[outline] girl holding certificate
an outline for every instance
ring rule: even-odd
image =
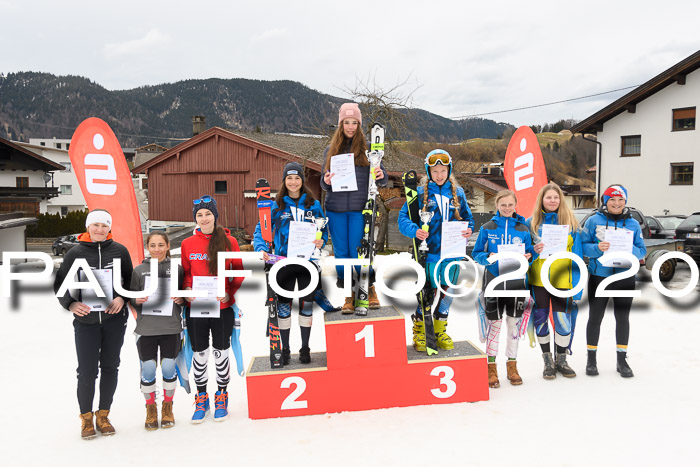
[[[270,253],[282,256],[302,257],[309,260],[315,248],[322,249],[328,238],[327,228],[323,226],[321,237],[317,238],[314,220],[324,218],[324,214],[320,204],[305,184],[303,167],[294,161],[284,166],[283,180],[272,208],[272,228],[274,236],[274,252],[270,251],[262,236],[260,224],[256,226],[254,241],[254,250],[263,252],[263,259],[268,262]],[[319,281],[314,291],[299,300],[299,320],[302,346],[299,352],[299,362],[306,364],[311,362],[309,343],[312,321],[313,301],[324,297],[319,272]],[[278,300],[278,308],[279,326],[283,350],[282,359],[284,365],[288,365],[291,359],[290,344],[291,314],[292,299],[279,295]],[[279,269],[276,279],[279,286],[286,290],[293,291],[295,283],[298,283],[298,289],[302,290],[311,284],[311,275],[305,267],[292,264]]]
[[[622,185],[611,185],[604,192],[602,198],[603,206],[585,222],[581,237],[584,255],[589,258],[588,268],[590,273],[588,285],[589,309],[589,320],[587,326],[587,343],[588,355],[586,374],[592,376],[599,375],[596,356],[601,324],[609,297],[596,297],[597,288],[605,278],[628,269],[630,265],[613,261],[609,262],[601,258],[607,252],[611,252],[611,238],[615,235],[621,235],[620,247],[615,251],[625,251],[631,253],[640,260],[646,256],[646,250],[640,225],[630,214],[629,210],[625,207],[627,199],[627,190]],[[617,369],[622,377],[630,377],[634,375],[626,360],[629,335],[629,318],[633,297],[613,297],[613,303],[616,323]],[[608,286],[607,290],[635,290],[635,276],[615,281]],[[624,241],[624,237],[628,237],[628,242]]]
[[[542,187],[536,199],[532,217],[527,221],[536,244],[533,248],[535,252],[534,260],[529,270],[528,277],[535,302],[532,319],[536,335],[542,351],[544,363],[543,378],[548,380],[556,377],[557,371],[565,377],[571,378],[577,376],[566,360],[566,352],[570,350],[571,340],[574,330],[577,312],[575,301],[580,299],[582,292],[570,298],[557,297],[549,293],[544,287],[540,272],[543,264],[548,256],[560,251],[572,252],[580,257],[583,257],[579,231],[579,225],[572,211],[564,201],[563,192],[556,183],[550,183]],[[560,290],[570,290],[579,282],[579,267],[569,259],[562,259],[554,262],[549,270],[548,278],[552,286]],[[556,359],[552,356],[550,344],[551,339],[548,324],[550,308],[554,319],[555,335],[554,339]]]
[[[198,301],[208,301],[203,298],[186,298],[190,306],[187,315],[186,324],[193,353],[194,379],[198,389],[195,398],[196,407],[191,422],[197,424],[203,422],[209,411],[209,399],[207,391],[210,334],[215,355],[217,390],[214,403],[214,421],[224,421],[228,415],[228,400],[227,385],[230,380],[229,351],[235,318],[234,312],[235,294],[243,281],[241,277],[225,278],[225,296],[216,298],[220,304],[214,306],[215,310],[195,314],[194,308]],[[218,253],[239,251],[238,243],[230,234],[229,230],[217,225],[218,213],[216,201],[209,195],[193,200],[193,216],[197,226],[192,236],[184,240],[181,245],[181,260],[184,271],[183,289],[195,289],[206,288],[209,293],[216,286],[215,278],[218,272]],[[242,261],[238,259],[226,259],[225,269],[243,269]],[[206,317],[204,313],[212,313],[213,317]]]
[[[339,259],[357,258],[357,251],[363,235],[364,221],[362,211],[368,198],[370,167],[366,154],[368,144],[362,129],[362,116],[357,103],[346,103],[341,106],[338,119],[338,126],[331,139],[330,144],[324,151],[321,186],[326,193],[325,206],[335,257]],[[350,169],[346,172],[344,163],[342,166],[344,171],[343,183],[337,183],[341,176],[331,171],[333,157],[338,159],[337,165],[341,167],[340,160],[345,161],[347,155],[351,159]],[[369,289],[369,309],[378,309],[380,305],[373,284]],[[387,175],[383,165],[375,171],[377,185],[385,186],[387,182]],[[342,308],[343,313],[354,313],[354,296],[347,297]],[[338,287],[341,288],[344,281],[344,268],[337,265]],[[374,283],[373,269],[370,271],[370,284]],[[332,180],[337,175],[338,179]]]
[[[146,400],[146,414],[145,429],[151,431],[159,428],[155,389],[159,348],[163,382],[164,399],[162,405],[161,428],[169,428],[174,426],[173,399],[177,384],[176,359],[181,347],[182,317],[181,313],[184,302],[182,297],[170,298],[170,280],[176,280],[180,289],[184,276],[182,266],[178,266],[176,273],[171,275],[170,243],[166,232],[153,232],[146,237],[146,247],[150,255],[134,269],[131,281],[131,290],[147,290],[154,280],[158,282],[158,290],[151,296],[131,299],[131,303],[136,313],[136,323],[137,347],[141,368],[141,390]],[[153,258],[158,261],[158,274],[155,278],[150,276],[150,262]]]
[[[68,291],[58,299],[61,305],[73,313],[76,351],[78,360],[77,377],[78,381],[77,394],[81,415],[81,435],[84,440],[96,437],[95,425],[103,436],[114,435],[115,431],[108,418],[117,384],[120,353],[124,338],[128,316],[125,298],[118,295],[112,285],[117,280],[125,289],[129,288],[133,268],[130,256],[126,247],[114,241],[111,234],[112,218],[109,212],[98,208],[88,213],[85,224],[88,231],[78,236],[79,244],[67,252],[55,278],[54,292],[58,291],[75,261],[80,258],[87,262],[101,286],[107,298],[97,298],[92,290],[79,289],[72,294]],[[95,421],[93,425],[93,402],[98,371],[100,376],[100,389],[99,410],[94,413]],[[114,277],[112,269],[115,258],[121,260],[121,277]],[[79,281],[85,282],[84,274],[81,270]]]
[[[496,364],[502,319],[505,314],[508,334],[506,350],[507,362],[507,377],[512,385],[522,385],[522,379],[518,373],[516,360],[521,327],[519,322],[523,315],[527,299],[522,297],[487,297],[485,291],[487,285],[499,275],[517,269],[517,262],[500,260],[489,264],[488,257],[499,252],[520,252],[529,262],[534,253],[530,231],[524,218],[516,213],[517,199],[515,193],[509,190],[503,190],[497,193],[495,200],[497,214],[481,228],[473,250],[473,258],[485,267],[483,282],[483,294],[485,305],[485,317],[488,322],[485,338],[487,343],[488,371],[489,388],[500,388]],[[509,280],[496,286],[497,290],[515,290],[527,290],[527,280],[524,276],[522,279]]]
[[[431,285],[439,295],[437,304],[434,308],[434,328],[439,349],[453,349],[454,345],[450,336],[446,334],[447,319],[452,298],[443,294],[449,287],[449,283],[455,283],[459,274],[460,267],[448,267],[451,263],[461,260],[466,254],[466,240],[472,233],[474,222],[464,191],[457,183],[452,173],[452,158],[446,151],[438,149],[428,153],[425,159],[426,175],[417,190],[420,211],[433,214],[428,222],[428,231],[424,230],[410,219],[407,204],[402,207],[398,218],[399,230],[405,236],[427,242],[428,250],[426,273]],[[419,305],[413,318],[413,342],[415,350],[426,351],[426,337],[421,307]],[[443,241],[447,229],[457,226],[457,240],[464,242],[456,249],[452,249],[452,253],[447,251],[450,246]],[[446,276],[445,271],[449,271],[449,282]]]

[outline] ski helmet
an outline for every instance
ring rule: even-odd
[[[448,169],[448,180],[451,175],[452,169],[452,159],[450,155],[447,151],[440,149],[435,149],[427,154],[425,158],[424,162],[426,173],[429,179],[432,180],[429,169],[434,166],[438,164],[445,165]]]

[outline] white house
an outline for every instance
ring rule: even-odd
[[[700,104],[700,50],[576,125],[571,130],[575,133],[596,134],[598,143],[597,184],[597,199],[609,184],[622,184],[628,189],[630,199],[629,204],[640,209],[647,215],[661,215],[665,212],[684,214],[700,211],[700,178],[695,177],[695,162],[700,160],[700,130],[696,126],[696,112]]]
[[[14,143],[28,150],[63,166],[65,170],[52,172],[52,180],[47,184],[59,188],[59,194],[57,197],[48,199],[42,201],[40,207],[41,213],[58,213],[64,216],[69,212],[87,208],[85,200],[83,196],[76,176],[72,168],[69,155],[67,149],[57,149],[49,145],[37,145],[18,142]]]
[[[71,139],[58,139],[54,137],[52,138],[29,138],[29,144],[39,146],[64,150],[68,150],[70,146]]]

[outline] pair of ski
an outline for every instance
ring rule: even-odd
[[[364,316],[368,315],[369,303],[370,271],[376,251],[376,238],[377,202],[376,198],[379,192],[376,180],[376,168],[380,168],[384,153],[384,137],[385,131],[382,125],[375,123],[371,129],[371,142],[370,151],[365,152],[370,165],[370,174],[368,190],[368,198],[362,211],[364,223],[363,236],[357,250],[359,259],[368,259],[368,264],[361,266],[355,293],[355,315]]]
[[[270,362],[272,368],[280,368],[283,366],[281,336],[279,328],[278,315],[278,302],[276,294],[270,285],[269,274],[271,267],[271,263],[266,263],[264,267],[266,280],[267,292],[266,305],[268,316],[268,327],[267,332],[270,344]],[[269,182],[266,179],[262,178],[256,181],[256,188],[255,186],[261,232],[263,239],[267,244],[270,253],[274,252],[272,229],[272,211],[273,201],[271,197],[271,190]]]
[[[437,339],[435,334],[432,313],[432,305],[433,291],[430,285],[430,278],[426,278],[425,284],[422,289],[418,294],[418,301],[422,312],[426,342],[426,351],[427,355],[433,355],[438,353]],[[420,216],[418,192],[417,191],[418,181],[417,174],[413,169],[403,175],[403,181],[405,190],[407,207],[410,220],[417,225],[427,231],[427,227],[429,219],[423,221]],[[414,237],[413,240],[413,253],[414,259],[425,271],[427,262],[428,248],[426,241],[421,241]]]

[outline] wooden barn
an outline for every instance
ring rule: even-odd
[[[254,188],[257,178],[267,178],[273,188],[280,185],[282,170],[288,161],[299,161],[305,168],[306,181],[316,196],[320,195],[320,165],[317,161],[306,159],[217,127],[213,127],[178,145],[133,169],[133,174],[145,174],[148,178],[148,203],[149,219],[154,220],[178,222],[192,222],[192,200],[207,194],[212,195],[218,203],[219,224],[231,228],[243,228],[250,236],[254,231],[258,218]]]

